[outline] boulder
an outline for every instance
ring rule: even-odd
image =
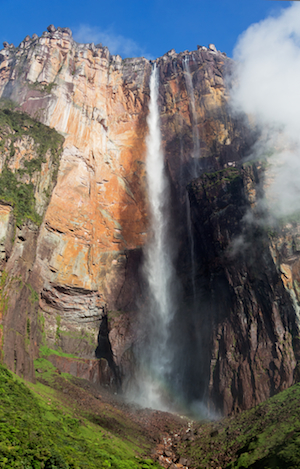
[[[48,32],[53,33],[57,30],[56,29],[53,24],[52,24],[48,26],[47,29]]]
[[[215,52],[217,52],[217,50],[214,44],[209,44],[208,47],[209,50]]]
[[[64,27],[66,28],[61,28],[61,31],[66,34],[70,36],[72,36],[72,32],[70,28]]]

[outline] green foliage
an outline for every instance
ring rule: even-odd
[[[8,299],[6,293],[4,293],[4,287],[8,277],[8,275],[7,271],[3,270],[1,274],[0,281],[0,311],[3,315],[7,310],[8,306]]]
[[[53,82],[47,84],[43,84],[37,81],[33,83],[29,85],[30,88],[38,90],[45,93],[51,93],[52,89],[58,85]],[[62,70],[60,69],[58,73]]]
[[[17,178],[16,173],[13,172],[5,166],[0,176],[0,199],[4,200],[12,204],[14,208],[14,212],[16,219],[17,226],[21,226],[26,218],[30,219],[39,226],[41,224],[42,218],[36,213],[35,208],[34,188],[32,183],[27,184],[20,182]]]
[[[9,99],[4,98],[0,98],[0,109],[5,109],[14,110],[16,107],[17,106],[15,102]]]
[[[26,285],[29,289],[31,293],[29,299],[32,305],[38,302],[39,300],[39,295],[30,284],[26,284]]]
[[[215,467],[238,468],[268,469],[285,468],[295,469],[300,467],[300,384],[296,384],[254,408],[239,415],[225,419],[219,422],[202,425],[194,442],[190,445],[183,443],[179,449],[180,454],[193,460],[199,468]],[[218,464],[211,465],[211,461],[218,461]]]
[[[30,333],[31,329],[30,318],[27,318],[26,322],[26,326],[27,334],[28,338],[30,338]]]
[[[240,173],[238,169],[239,168],[232,167],[234,168],[228,168],[214,172],[209,173],[205,173],[202,177],[204,189],[211,189],[215,187],[217,187],[225,183],[229,184],[240,179]]]
[[[9,109],[0,109],[0,135],[2,139],[0,142],[0,151],[3,151],[5,141],[10,140],[10,148],[9,157],[6,161],[0,176],[0,199],[4,200],[13,205],[17,225],[20,226],[26,218],[31,219],[35,224],[40,225],[42,218],[35,210],[35,190],[32,180],[32,176],[41,171],[42,165],[46,160],[45,155],[50,149],[53,164],[55,169],[53,175],[53,180],[56,180],[59,162],[59,157],[62,151],[63,137],[54,130],[32,119],[26,114],[19,112],[14,112]],[[37,157],[28,161],[24,161],[24,167],[18,169],[13,172],[9,169],[8,164],[9,159],[13,157],[15,152],[15,144],[18,138],[29,136],[34,139]],[[46,195],[50,196],[50,191],[45,191]]]
[[[57,356],[76,358],[76,355],[72,354],[68,354],[63,352],[60,350],[56,350],[52,349],[45,345],[40,347],[40,352],[43,357],[47,357],[54,354],[55,355],[59,355]]]
[[[60,403],[47,395],[45,388],[41,385],[37,388],[38,394],[36,395],[26,387],[20,379],[15,379],[12,374],[0,364],[0,467],[7,468],[62,469],[101,468],[124,469],[153,468],[158,466],[151,461],[142,459],[125,443],[121,440],[112,436],[100,427],[86,420],[76,418],[64,408],[62,409]]]
[[[1,272],[0,283],[0,288],[2,289],[4,286],[8,277],[8,274],[6,270],[4,270]]]
[[[56,323],[57,325],[55,337],[56,337],[56,342],[59,339],[60,335],[60,329],[61,321],[61,317],[62,316],[58,315],[56,317]]]

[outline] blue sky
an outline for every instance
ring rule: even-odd
[[[255,0],[113,0],[96,1],[92,0],[79,1],[75,0],[26,0],[0,0],[1,21],[0,34],[0,43],[6,41],[16,46],[28,35],[35,33],[39,35],[52,23],[56,26],[70,27],[76,40],[80,42],[101,42],[109,47],[111,53],[118,53],[123,57],[144,55],[149,58],[155,58],[174,48],[177,52],[197,49],[197,44],[206,46],[210,43],[214,43],[218,49],[232,56],[232,51],[238,37],[250,24],[260,21],[270,14],[276,15],[283,8],[290,6],[291,2],[287,1]]]

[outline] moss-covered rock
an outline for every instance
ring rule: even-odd
[[[59,164],[59,159],[62,149],[64,138],[54,130],[32,119],[28,115],[6,108],[0,110],[0,161],[1,165],[0,184],[0,199],[12,205],[17,225],[21,226],[26,218],[32,220],[35,224],[40,225],[56,181]]]

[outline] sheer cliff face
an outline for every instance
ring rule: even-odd
[[[225,414],[253,406],[277,392],[293,384],[295,367],[299,358],[298,343],[298,327],[292,299],[285,288],[279,264],[275,262],[267,228],[261,222],[262,214],[256,204],[259,199],[263,174],[262,168],[258,166],[244,166],[240,169],[233,168],[205,175],[192,183],[189,188],[197,243],[198,274],[202,281],[198,285],[198,291],[205,299],[197,304],[204,309],[205,313],[201,315],[202,327],[206,332],[198,352],[206,363],[207,388],[212,403]],[[198,315],[194,315],[192,320],[196,321]]]
[[[1,98],[8,98],[19,104],[19,108],[58,131],[66,138],[56,186],[39,234],[34,270],[39,278],[40,306],[46,315],[47,332],[53,343],[57,326],[56,315],[61,316],[61,330],[81,329],[80,322],[84,321],[83,327],[95,317],[99,317],[99,306],[108,303],[111,309],[117,308],[128,309],[132,304],[134,276],[127,272],[132,250],[139,248],[145,241],[147,229],[147,216],[145,208],[144,164],[148,79],[151,67],[145,59],[129,59],[123,62],[119,56],[112,58],[106,48],[98,48],[75,44],[68,29],[44,34],[42,38],[27,39],[16,49],[6,48],[1,53]],[[78,338],[68,338],[66,347],[71,351]],[[94,346],[86,343],[82,353],[92,353]],[[95,323],[90,323],[94,326],[90,331],[93,337]],[[124,289],[125,279],[129,285]]]
[[[112,328],[110,338],[118,364],[132,366],[132,346],[138,333],[135,321],[138,302],[145,301],[141,276],[142,248],[149,235],[145,167],[149,82],[152,64],[144,58],[122,60],[120,56],[111,56],[106,47],[77,44],[68,29],[53,29],[40,37],[26,38],[17,49],[6,44],[0,55],[0,94],[3,100],[12,100],[18,108],[49,127],[53,127],[65,138],[57,176],[53,177],[50,154],[42,169],[27,180],[35,186],[35,212],[44,219],[39,228],[36,220],[15,223],[10,200],[0,206],[0,258],[5,274],[0,285],[4,332],[3,356],[10,368],[27,377],[33,378],[32,359],[41,340],[80,356],[94,357],[99,312],[104,303],[108,304]],[[297,330],[293,302],[286,288],[298,293],[297,263],[283,248],[290,235],[285,233],[271,240],[262,234],[255,238],[254,262],[239,253],[236,258],[227,257],[229,247],[243,229],[243,216],[253,204],[252,197],[260,183],[246,170],[238,177],[239,183],[216,180],[212,185],[208,179],[197,180],[189,189],[196,258],[195,266],[199,296],[196,302],[191,298],[191,257],[187,211],[187,184],[204,172],[216,171],[238,164],[247,153],[255,137],[243,125],[242,119],[234,120],[228,111],[224,75],[231,62],[225,55],[212,48],[199,47],[197,51],[177,54],[172,50],[157,60],[160,76],[159,100],[163,143],[171,189],[174,245],[177,250],[177,269],[183,285],[184,296],[180,317],[175,318],[179,370],[186,387],[185,398],[192,400],[210,398],[216,408],[226,413],[253,405],[274,392],[291,384],[296,363],[295,355]],[[22,157],[30,161],[34,145],[29,136],[21,137],[12,159],[9,143],[2,152],[2,160],[7,161],[12,172],[18,170]],[[286,274],[282,283],[280,267],[283,262]]]
[[[147,131],[146,117],[148,112],[150,64],[145,58],[123,60],[118,56],[110,56],[107,48],[76,44],[67,28],[50,32],[45,32],[41,38],[25,38],[18,48],[7,47],[1,51],[0,92],[3,98],[9,98],[18,104],[20,109],[60,132],[65,137],[64,150],[61,160],[57,183],[39,235],[35,268],[41,279],[41,306],[49,319],[59,313],[63,320],[79,322],[82,318],[97,316],[100,304],[108,303],[110,309],[134,310],[134,296],[139,296],[139,286],[136,274],[130,265],[138,263],[139,254],[132,252],[145,244],[148,227],[145,184],[145,138]],[[201,131],[202,153],[216,162],[216,146],[226,144],[230,148],[234,129],[224,113],[224,87],[222,75],[226,57],[220,53],[203,49],[192,53],[176,54],[173,50],[158,61],[160,65],[162,124],[169,168],[175,186],[185,186],[192,176],[187,172],[182,180],[182,169],[192,164],[193,131],[194,119],[189,87],[186,82],[185,60],[190,68],[195,90],[197,120]],[[137,261],[131,262],[132,255]]]

